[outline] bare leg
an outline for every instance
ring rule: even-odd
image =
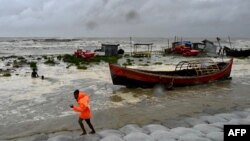
[[[86,131],[82,122],[84,120],[80,118],[79,117],[78,123],[79,121],[79,124],[82,129],[83,133],[80,135],[85,135],[86,133]]]
[[[90,119],[85,119],[86,122],[91,129],[92,131],[89,133],[92,134],[96,133],[94,128],[91,123]]]

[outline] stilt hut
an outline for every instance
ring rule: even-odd
[[[132,53],[131,55],[135,57],[151,57],[152,50],[153,46],[153,43],[136,43],[132,48]]]

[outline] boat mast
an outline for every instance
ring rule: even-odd
[[[132,45],[132,37],[130,37],[130,43],[131,53],[130,53],[132,57],[132,50],[133,52]]]
[[[232,47],[230,37],[231,36],[228,36],[230,47],[231,49]]]
[[[223,59],[224,55],[224,51],[223,50],[225,49],[222,49],[220,42],[221,39],[219,37],[215,38],[217,39],[219,46],[220,50],[219,48],[219,53],[217,54],[221,55],[222,59],[222,60],[224,63]]]

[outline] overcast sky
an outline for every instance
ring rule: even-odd
[[[250,37],[250,0],[0,0],[0,36],[3,37],[63,37],[130,37],[172,37],[176,35],[186,37],[212,37],[219,36],[246,37]]]

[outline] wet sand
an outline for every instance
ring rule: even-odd
[[[107,109],[97,109],[93,111],[93,122],[97,130],[111,128],[119,128],[127,124],[135,123],[141,125],[152,123],[160,123],[163,121],[180,119],[187,117],[194,117],[203,115],[234,111],[237,110],[241,110],[245,108],[250,107],[249,86],[250,79],[241,79],[241,80],[233,78],[232,80],[221,81],[209,84],[189,87],[177,88],[173,91],[167,91],[164,96],[158,97],[154,95],[152,89],[133,89],[121,88],[114,91],[112,95],[120,95],[125,100],[118,102],[114,102],[112,103],[118,107],[111,107]],[[73,113],[68,116],[55,117],[34,121],[28,121],[17,123],[9,124],[5,126],[1,125],[0,128],[1,138],[6,138],[10,139],[39,133],[49,133],[65,131],[80,130],[77,121],[78,116]],[[138,93],[142,93],[139,96]],[[29,130],[22,130],[27,129]]]

